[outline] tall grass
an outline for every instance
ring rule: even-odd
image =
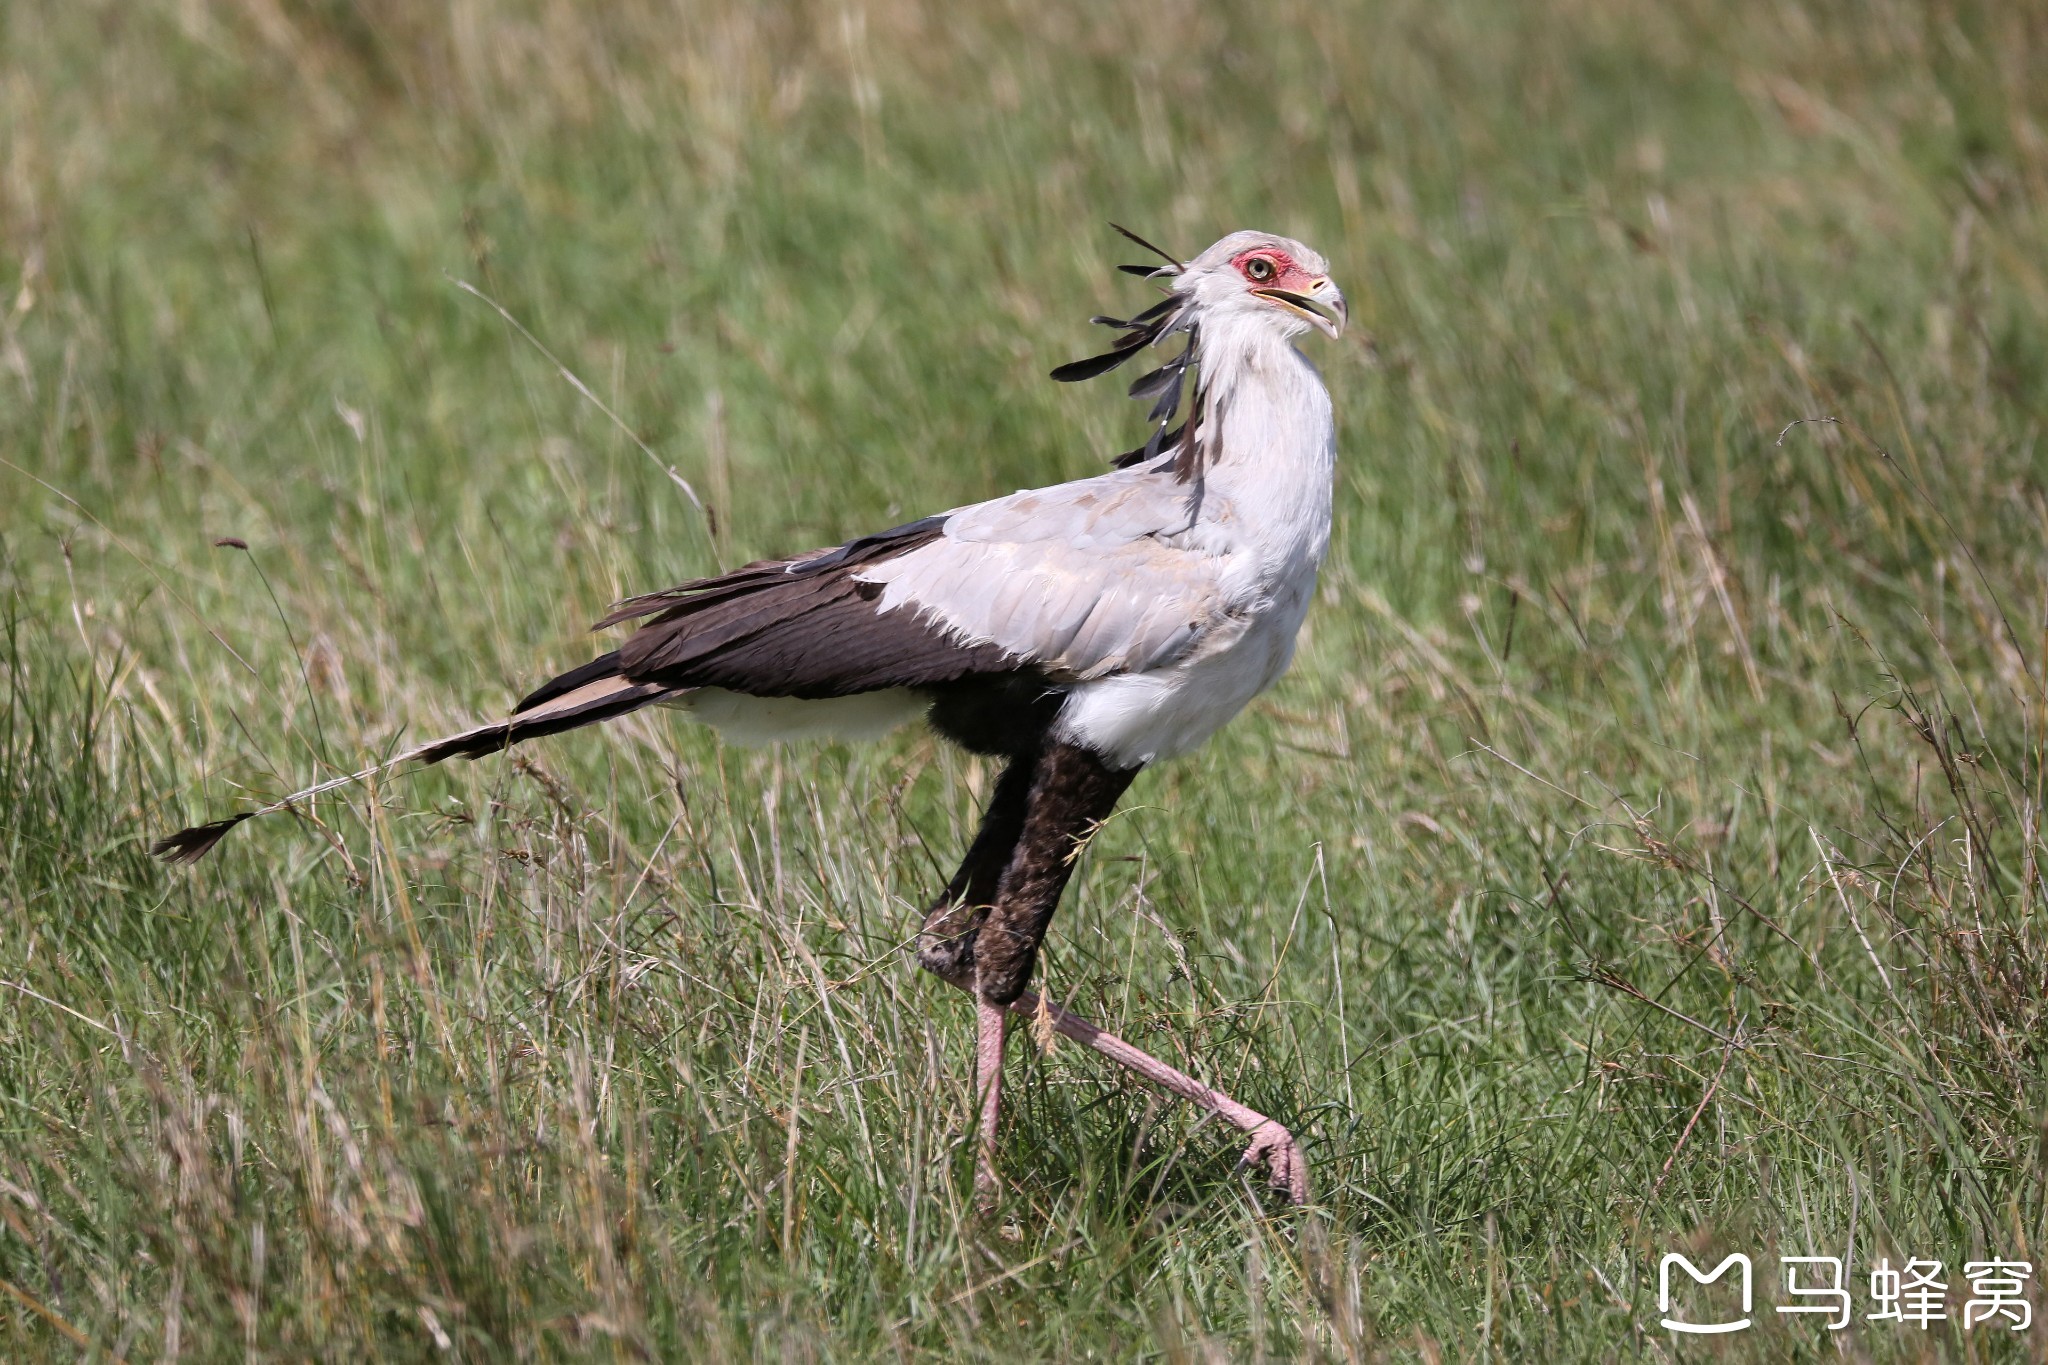
[[[1856,1325],[1843,1339],[1774,1312],[1773,1254],[1845,1255],[1858,1287],[1877,1257],[2040,1258],[2044,1227],[2042,827],[2048,589],[2042,395],[2048,391],[2048,27],[2038,6],[1470,0],[1335,6],[797,4],[25,3],[0,24],[0,1356],[38,1358],[1670,1358],[1693,1353],[1656,1324],[1657,1257],[1747,1251],[1759,1264],[1759,1326],[1713,1348],[1735,1359],[2027,1355],[2037,1334]],[[1265,1201],[1224,1135],[1067,1050],[1018,1050],[998,1216],[972,1215],[967,1011],[901,952],[993,775],[914,733],[871,747],[736,751],[664,717],[375,785],[249,832],[193,874],[151,864],[147,838],[480,716],[590,648],[581,627],[615,597],[1024,485],[1094,472],[1132,437],[1130,405],[1040,379],[1087,344],[1086,314],[1131,298],[1106,218],[1190,250],[1243,224],[1295,233],[1329,254],[1367,337],[1315,353],[1339,401],[1342,462],[1333,556],[1294,673],[1198,757],[1147,774],[1087,858],[1044,965],[1052,990],[1297,1127],[1318,1197],[1298,1216]],[[460,280],[500,302],[634,429],[622,433]]]

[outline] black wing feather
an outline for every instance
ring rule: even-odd
[[[1013,672],[1024,662],[994,645],[963,642],[912,610],[877,611],[880,586],[858,580],[859,569],[925,545],[940,535],[947,518],[941,514],[786,560],[756,562],[728,574],[629,599],[616,607],[600,625],[653,617],[616,650],[552,680],[520,702],[519,712],[529,711],[591,682],[613,676],[671,692],[709,685],[760,696],[819,699],[887,688],[937,685],[973,676]]]

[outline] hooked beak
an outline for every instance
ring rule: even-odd
[[[1269,299],[1299,314],[1326,335],[1334,339],[1340,336],[1348,320],[1348,310],[1344,296],[1327,275],[1312,281],[1310,292],[1306,294],[1280,289],[1258,289],[1251,291],[1257,295]]]

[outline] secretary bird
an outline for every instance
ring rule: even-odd
[[[1132,397],[1152,400],[1149,439],[1105,474],[973,504],[791,558],[769,560],[618,603],[597,627],[644,621],[618,648],[541,685],[503,719],[423,744],[371,769],[316,784],[272,804],[168,836],[152,852],[174,863],[195,863],[237,825],[401,763],[476,757],[656,705],[678,707],[743,742],[828,734],[870,736],[921,715],[947,740],[1005,763],[961,867],[927,910],[917,944],[920,965],[977,1000],[978,1191],[986,1202],[998,1190],[994,1154],[1008,1013],[1048,1015],[1054,1028],[1250,1134],[1242,1164],[1259,1163],[1293,1203],[1307,1200],[1307,1171],[1298,1143],[1283,1125],[1025,990],[1078,852],[1143,767],[1195,749],[1287,669],[1330,535],[1335,444],[1331,400],[1315,368],[1291,343],[1312,328],[1337,338],[1348,313],[1320,255],[1290,238],[1240,230],[1185,263],[1125,232],[1168,264],[1120,269],[1164,284],[1166,296],[1129,319],[1095,318],[1120,334],[1109,352],[1052,371],[1058,381],[1089,380],[1178,335],[1186,348],[1131,385]]]

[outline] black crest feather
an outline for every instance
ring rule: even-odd
[[[1111,222],[1110,227],[1135,244],[1159,256],[1170,264],[1176,272],[1186,270],[1184,263],[1166,251],[1121,225]]]
[[[1193,477],[1199,464],[1193,417],[1176,428],[1172,424],[1189,386],[1189,371],[1196,367],[1198,342],[1189,298],[1173,291],[1128,319],[1099,314],[1089,320],[1123,333],[1108,351],[1057,367],[1050,376],[1058,382],[1081,382],[1115,370],[1143,350],[1179,333],[1187,333],[1187,346],[1177,355],[1130,384],[1130,397],[1153,402],[1147,418],[1152,428],[1144,445],[1115,457],[1117,468],[1150,461],[1177,447],[1183,458],[1175,465],[1183,478]],[[1168,262],[1160,267],[1125,265],[1118,269],[1144,279],[1171,278],[1185,271],[1185,264],[1163,249],[1116,223],[1113,230]],[[1202,406],[1198,379],[1194,407]]]
[[[1120,366],[1150,343],[1150,336],[1142,336],[1129,344],[1120,346],[1106,353],[1060,366],[1050,372],[1050,377],[1056,381],[1066,383],[1085,381],[1099,376]]]
[[[1162,434],[1156,432],[1145,443],[1116,455],[1111,462],[1113,468],[1126,468],[1147,462],[1151,459],[1178,449],[1186,435],[1188,424],[1184,423]]]
[[[1114,370],[1144,349],[1183,329],[1186,300],[1178,294],[1170,293],[1128,319],[1098,314],[1089,321],[1124,333],[1111,349],[1101,354],[1065,364],[1051,371],[1051,378],[1059,382],[1081,382]],[[1119,232],[1171,263],[1166,267],[1119,266],[1120,270],[1146,277],[1170,277],[1185,269],[1177,259],[1119,226],[1111,224]]]

